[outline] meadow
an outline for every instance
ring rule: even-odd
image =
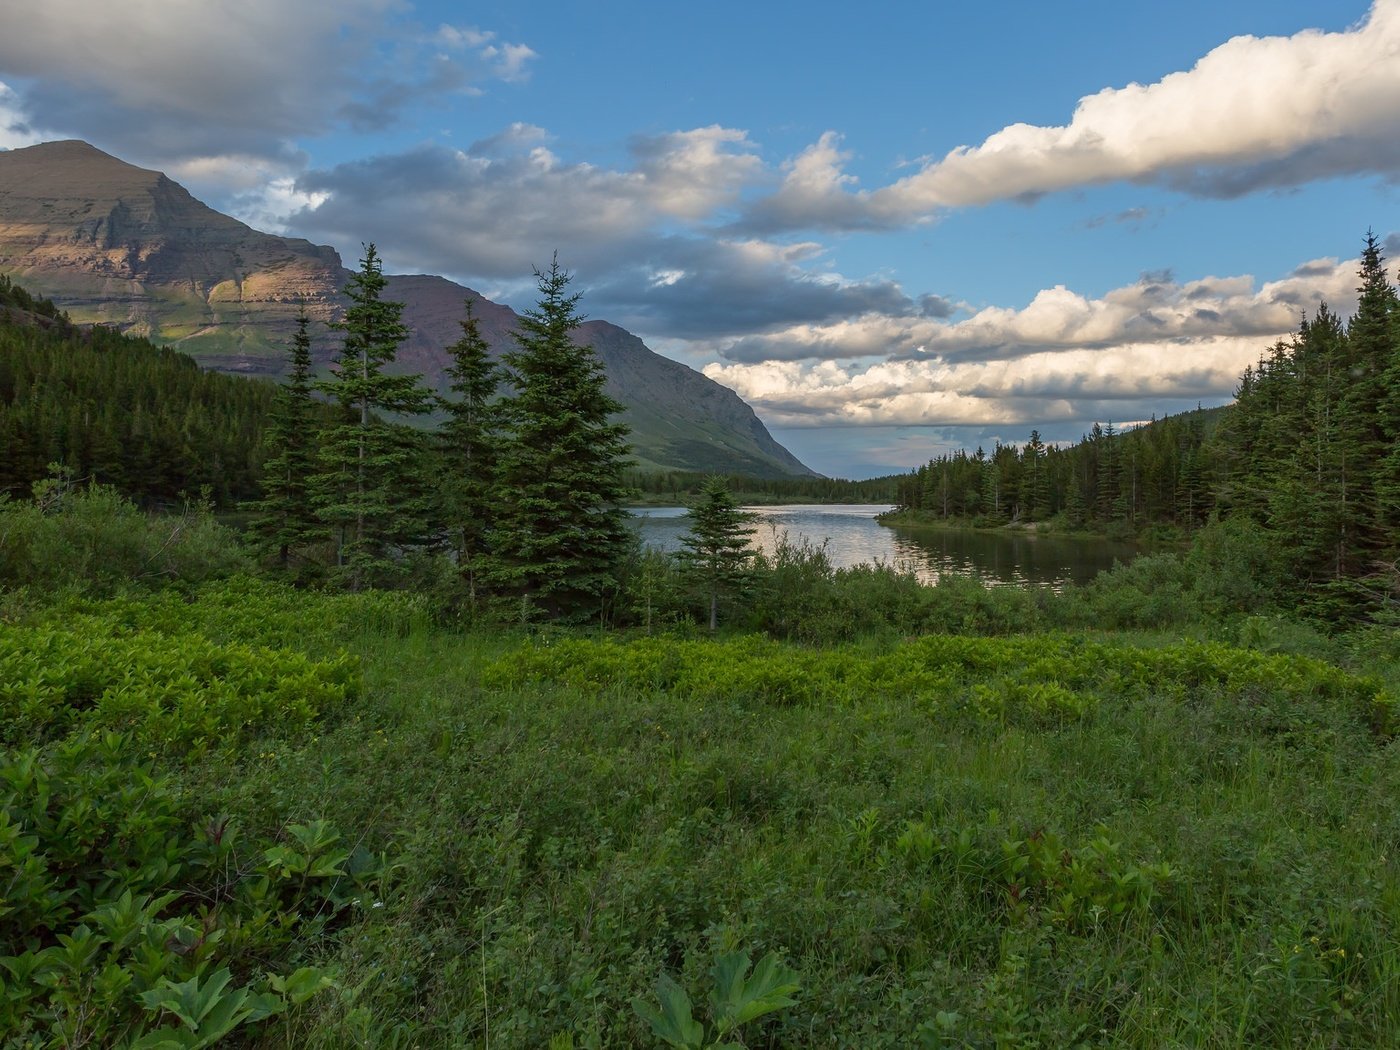
[[[131,558],[166,557],[159,579],[122,586],[120,557],[82,560],[78,541],[44,539],[55,521],[10,517],[9,552],[51,565],[45,588],[8,585],[0,618],[0,1026],[6,1046],[255,1047],[689,1047],[1376,1046],[1400,1043],[1397,710],[1400,644],[1381,627],[1329,634],[1285,616],[1242,613],[1248,581],[1209,580],[1175,555],[1143,559],[1083,590],[1057,595],[957,583],[926,589],[887,571],[830,571],[810,550],[763,569],[746,623],[712,638],[658,613],[651,628],[605,631],[459,622],[423,594],[308,592],[244,575],[208,522],[130,542]]]

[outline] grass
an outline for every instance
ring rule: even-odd
[[[388,858],[371,900],[345,902],[335,925],[274,957],[236,956],[226,963],[247,986],[310,965],[335,983],[242,1033],[256,1047],[658,1046],[633,1000],[653,1001],[663,975],[687,990],[701,1012],[712,966],[733,951],[778,958],[798,973],[797,1001],[742,1028],[745,1047],[1375,1046],[1400,1044],[1399,754],[1392,712],[1400,655],[1391,631],[1329,636],[1279,615],[1190,622],[1140,613],[1135,594],[1165,594],[1151,566],[1063,604],[1151,630],[1032,631],[1056,610],[946,588],[901,595],[913,608],[875,634],[817,647],[739,633],[717,639],[435,627],[424,599],[404,594],[318,595],[242,578],[107,599],[18,597],[8,604],[9,693],[49,720],[25,733],[56,741],[102,714],[108,669],[60,675],[24,647],[40,638],[73,663],[75,625],[102,625],[106,646],[138,654],[143,676],[168,666],[184,698],[205,688],[188,667],[233,668],[254,684],[248,653],[289,681],[306,653],[323,668],[356,667],[355,688],[328,694],[291,723],[255,710],[217,745],[194,748],[164,719],[136,720],[166,742],[148,757],[173,783],[192,826],[230,815],[251,842],[286,842],[287,829],[329,820],[350,849]],[[794,636],[849,637],[834,626]],[[872,602],[876,578],[855,580]]]
[[[1068,713],[976,704],[977,689],[1005,678],[995,658],[1021,659],[1026,639],[968,639],[988,661],[952,673],[936,699],[891,689],[866,695],[791,697],[733,684],[706,694],[574,674],[589,647],[645,662],[665,653],[702,670],[706,659],[763,676],[831,659],[868,670],[900,654],[886,642],[816,651],[769,643],[563,640],[569,660],[540,662],[562,639],[441,631],[418,621],[354,640],[364,667],[364,692],[306,735],[263,739],[252,749],[212,755],[185,775],[190,797],[272,828],[324,817],[399,864],[382,903],[361,925],[307,951],[338,974],[339,985],[264,1032],[263,1046],[655,1046],[629,1002],[667,973],[698,995],[712,960],[723,951],[775,952],[801,975],[799,1003],[747,1033],[748,1046],[1275,1046],[1393,1045],[1400,1037],[1395,937],[1400,901],[1393,844],[1400,835],[1395,747],[1355,705],[1326,695],[1304,661],[1219,648],[1218,663],[1280,660],[1268,683],[1160,670],[1202,649],[1161,635],[1144,637],[1159,673],[1135,683],[1096,672],[1065,680],[1092,702]],[[1097,644],[1074,635],[1032,640],[1043,666]],[[1109,650],[1132,655],[1137,636],[1118,636]]]

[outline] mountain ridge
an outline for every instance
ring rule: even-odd
[[[280,376],[300,304],[323,326],[332,324],[344,310],[342,290],[349,273],[335,248],[263,232],[208,207],[163,173],[133,166],[81,140],[65,140],[0,153],[0,270],[53,300],[77,321],[105,323],[187,352],[206,367],[225,372]],[[643,469],[708,470],[768,476],[818,476],[772,438],[755,413],[737,394],[681,363],[652,352],[639,337],[606,321],[594,320],[579,325],[577,342],[593,346],[607,374],[609,392],[627,407],[622,418],[632,426],[635,456]],[[517,312],[446,278],[433,275],[388,275],[386,296],[405,303],[404,320],[412,332],[399,351],[400,367],[422,373],[436,389],[446,388],[447,347],[459,337],[464,300],[471,299],[486,339],[496,353],[511,345]],[[325,367],[337,347],[331,332],[324,328],[313,349],[317,365]]]

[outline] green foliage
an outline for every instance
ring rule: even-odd
[[[353,591],[392,581],[402,570],[394,551],[424,542],[428,530],[427,453],[424,435],[382,417],[386,413],[414,415],[428,411],[429,394],[421,385],[421,376],[390,373],[399,345],[409,334],[401,319],[404,304],[381,299],[387,283],[375,246],[371,244],[344,290],[351,303],[338,327],[346,334],[331,377],[316,385],[344,409],[344,419],[327,427],[319,437],[319,471],[309,483],[319,518],[336,538],[336,575]]]
[[[61,478],[38,484],[34,501],[11,501],[0,495],[0,586],[28,587],[41,592],[71,591],[107,595],[132,586],[152,588],[173,583],[190,584],[227,575],[242,568],[244,561],[232,532],[215,522],[206,508],[188,507],[177,515],[147,515],[113,489],[101,486],[74,488]]]
[[[877,700],[901,701],[925,713],[972,712],[988,721],[1043,725],[1086,718],[1108,699],[1148,692],[1189,704],[1201,689],[1235,696],[1267,694],[1287,724],[1294,718],[1305,733],[1310,709],[1319,703],[1337,704],[1356,720],[1387,736],[1395,730],[1396,701],[1376,678],[1353,675],[1321,661],[1298,656],[1254,652],[1213,643],[1184,643],[1158,649],[1140,649],[1048,635],[1007,639],[931,635],[875,654],[860,648],[808,650],[750,637],[724,642],[637,639],[626,643],[573,639],[526,647],[496,661],[482,673],[485,683],[518,688],[534,682],[558,682],[578,691],[636,690],[694,702],[828,707]]]
[[[477,578],[487,559],[487,542],[495,512],[493,485],[497,464],[499,412],[494,402],[502,372],[491,358],[470,298],[465,301],[465,318],[461,323],[463,333],[458,342],[447,348],[453,362],[447,370],[454,398],[439,400],[447,418],[438,432],[444,477],[441,485],[445,521],[452,543],[457,568],[466,591],[465,604],[474,609],[477,603]]]
[[[173,784],[133,758],[136,741],[118,733],[82,737],[45,749],[28,748],[0,754],[0,965],[8,978],[0,984],[0,1029],[11,1046],[203,1047],[308,1000],[332,982],[309,965],[289,971],[299,944],[313,943],[374,888],[381,862],[360,850],[352,855],[324,822],[288,827],[289,843],[243,842],[236,823],[222,817],[190,823]]]
[[[84,614],[40,626],[0,625],[0,742],[13,747],[22,742],[60,738],[84,730],[121,730],[140,747],[193,759],[211,747],[236,746],[245,735],[273,728],[288,731],[304,730],[323,710],[343,703],[359,687],[358,663],[347,656],[315,661],[297,652],[215,643],[197,635],[170,636],[146,631],[130,632],[115,618]]]
[[[707,597],[709,630],[717,630],[719,597],[737,592],[747,581],[753,556],[748,540],[754,515],[740,511],[723,478],[713,477],[705,484],[701,502],[690,510],[690,528],[680,541],[683,548],[679,556],[686,571],[699,581]]]
[[[309,546],[325,539],[325,529],[316,516],[310,502],[310,481],[314,471],[317,410],[312,395],[312,369],[309,319],[303,306],[298,316],[287,379],[279,389],[276,405],[264,438],[270,455],[263,469],[263,499],[253,506],[257,514],[247,525],[254,547],[266,557],[270,555],[284,572],[291,567],[293,558],[303,559]]]
[[[989,456],[983,449],[940,456],[898,480],[897,510],[888,520],[909,524],[952,521],[1003,524],[1007,522],[1046,522],[1060,515],[1072,528],[1111,533],[1122,538],[1155,526],[1171,526],[1190,531],[1205,521],[1215,501],[1212,485],[1214,464],[1206,442],[1222,410],[1196,410],[1123,432],[1096,423],[1089,434],[1070,447],[1045,446],[1036,430],[1022,448],[998,443]]]
[[[1241,377],[1236,404],[1222,429],[1218,454],[1223,466],[1221,504],[1228,511],[1264,527],[1274,559],[1273,571],[1315,616],[1343,623],[1392,611],[1400,601],[1400,584],[1395,569],[1400,512],[1394,410],[1400,403],[1400,371],[1395,365],[1400,349],[1400,298],[1388,277],[1378,239],[1369,233],[1360,262],[1358,313],[1345,324],[1323,304],[1288,343],[1280,342]]]
[[[75,477],[108,486],[145,505],[169,505],[207,489],[210,499],[221,508],[256,496],[263,426],[272,407],[273,389],[266,383],[203,371],[186,355],[102,328],[82,329],[61,324],[45,327],[9,322],[4,302],[51,318],[58,314],[51,305],[8,283],[0,292],[0,470],[0,492],[21,498],[59,462]]]
[[[634,1012],[649,1024],[654,1035],[664,1043],[679,1050],[739,1050],[743,1043],[728,1041],[738,1030],[753,1020],[797,1004],[793,996],[800,988],[798,977],[775,953],[766,954],[749,975],[751,961],[748,952],[723,953],[715,959],[710,972],[712,987],[708,997],[712,1036],[707,1037],[706,1027],[694,1019],[692,1002],[686,992],[666,974],[659,979],[656,988],[660,1009],[637,997],[631,1001]]]
[[[513,392],[500,403],[504,439],[500,447],[494,501],[497,513],[490,539],[492,588],[518,601],[522,618],[544,617],[577,620],[597,618],[615,597],[619,576],[633,540],[621,502],[625,494],[621,473],[628,454],[627,425],[610,421],[624,407],[606,393],[603,368],[590,348],[576,346],[571,335],[582,319],[577,312],[578,295],[565,294],[570,277],[555,261],[548,273],[536,272],[541,296],[536,306],[521,316],[516,349],[504,355]]]

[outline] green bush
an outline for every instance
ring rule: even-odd
[[[568,639],[527,646],[490,664],[481,675],[484,685],[519,689],[532,683],[557,682],[590,694],[629,689],[700,702],[775,705],[847,705],[869,700],[894,700],[926,712],[968,711],[990,720],[1043,724],[1085,718],[1102,702],[1151,693],[1194,705],[1211,696],[1238,705],[1243,717],[1257,721],[1279,720],[1278,730],[1305,732],[1316,723],[1317,705],[1339,705],[1344,714],[1387,736],[1395,730],[1395,702],[1379,681],[1306,657],[1249,651],[1214,643],[1184,642],[1156,649],[1090,643],[1078,638],[1048,635],[1002,639],[931,634],[879,652],[861,648],[807,649],[750,636],[729,641],[659,639],[615,640]]]
[[[82,615],[65,618],[64,624],[0,625],[0,743],[10,745],[58,738],[85,729],[120,730],[145,749],[163,751],[187,760],[212,747],[233,746],[249,734],[273,728],[294,732],[307,726],[325,709],[342,702],[359,689],[359,662],[345,655],[317,661],[297,652],[215,643],[195,633],[172,636],[144,630],[131,631],[110,617]]]
[[[223,818],[189,822],[171,782],[131,758],[136,742],[120,734],[78,738],[45,750],[25,749],[0,756],[0,969],[0,1031],[9,1047],[207,1047],[232,1031],[282,1012],[328,986],[330,979],[310,965],[292,969],[340,919],[370,899],[382,863],[364,852],[346,850],[334,829],[319,821],[287,828],[284,841],[241,842],[236,824]]]
[[[374,590],[355,593],[301,591],[283,583],[237,574],[225,580],[209,581],[186,592],[172,590],[102,599],[74,599],[52,608],[35,619],[58,621],[77,614],[93,614],[126,629],[153,631],[173,636],[200,635],[216,642],[236,642],[274,648],[286,648],[318,653],[335,652],[367,638],[386,635],[400,637],[427,628],[431,622],[429,599],[411,592]]]
[[[131,587],[154,589],[175,582],[190,584],[231,574],[247,564],[234,534],[213,520],[208,511],[196,508],[169,515],[146,514],[111,488],[100,486],[68,491],[56,482],[41,482],[34,501],[16,502],[0,495],[0,587],[24,587],[50,597],[59,590],[106,596]]]

